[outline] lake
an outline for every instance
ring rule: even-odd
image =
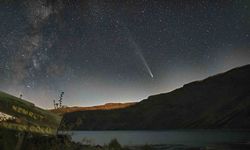
[[[204,146],[212,144],[229,143],[250,142],[250,131],[243,131],[221,130],[168,130],[164,131],[73,131],[69,133],[72,135],[72,140],[78,142],[83,142],[83,144],[87,140],[91,141],[91,144],[95,144],[102,145],[109,143],[112,139],[116,138],[120,144],[129,146],[150,144],[155,145],[166,144],[164,145],[173,144],[179,144],[191,146]]]

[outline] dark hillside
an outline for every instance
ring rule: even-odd
[[[114,110],[104,110],[82,111],[69,113],[64,116],[64,122],[75,129],[80,130],[108,130],[117,129],[121,130],[128,129],[126,130],[141,129],[156,130],[174,128],[221,128],[244,129],[250,129],[250,64],[242,67],[236,68],[224,73],[219,74],[208,78],[201,81],[197,81],[187,84],[180,88],[168,93],[151,96],[147,99],[127,108]]]

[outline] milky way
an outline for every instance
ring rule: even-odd
[[[0,1],[0,34],[0,90],[10,93],[17,96],[22,94],[24,98],[40,106],[47,107],[53,107],[53,99],[58,99],[61,92],[65,92],[63,105],[94,105],[109,102],[117,102],[138,101],[150,95],[169,91],[179,87],[186,83],[204,78],[229,69],[250,63],[250,2],[241,0],[237,1],[224,1],[220,0],[212,2],[208,0],[200,1],[171,0],[167,1],[150,0],[146,1],[138,1],[129,0],[122,1],[88,0],[18,0],[16,1]]]

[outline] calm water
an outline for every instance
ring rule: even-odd
[[[180,144],[192,146],[205,146],[211,144],[225,143],[246,142],[250,142],[250,131],[229,131],[207,130],[171,130],[167,131],[74,131],[70,132],[74,141],[81,142],[85,139],[90,140],[92,144],[97,144],[101,145],[109,143],[112,139],[116,138],[122,145],[129,145],[129,146],[133,145],[156,144]]]

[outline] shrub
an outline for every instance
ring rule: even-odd
[[[121,150],[122,148],[122,146],[120,144],[117,140],[118,139],[112,139],[108,145],[109,150]]]

